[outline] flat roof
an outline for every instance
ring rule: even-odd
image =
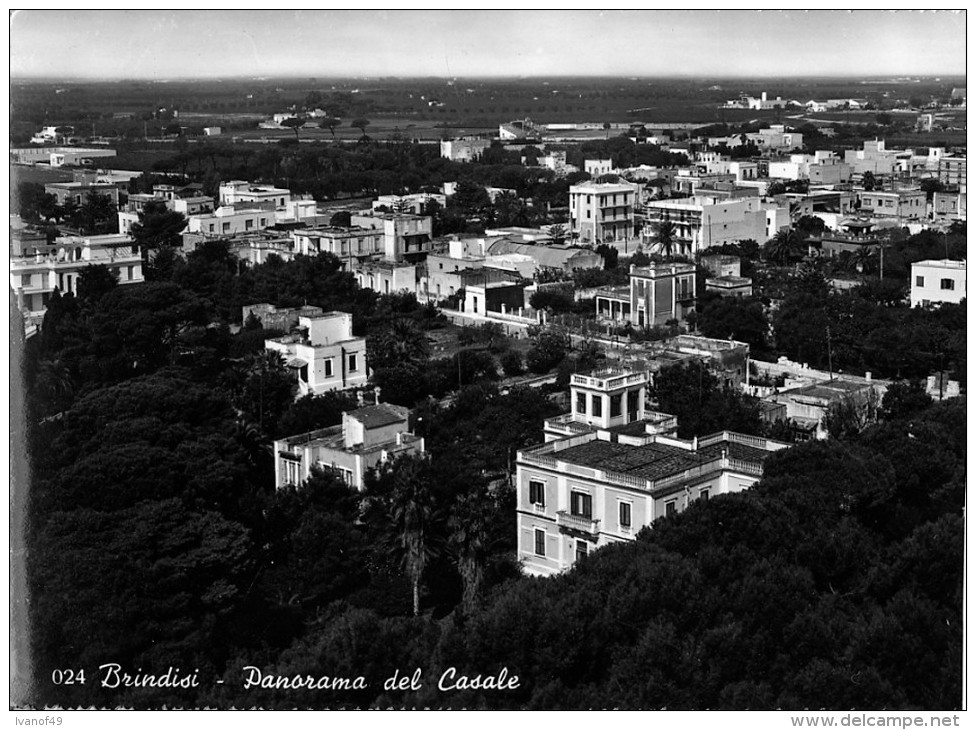
[[[935,268],[942,268],[964,270],[966,269],[966,260],[958,261],[960,260],[941,259],[943,260],[927,260],[915,262],[912,263],[912,267],[919,266],[923,266]]]
[[[701,461],[694,454],[679,447],[655,443],[638,446],[610,442],[597,439],[580,445],[556,452],[553,456],[558,460],[586,467],[653,480],[659,479],[697,466]]]

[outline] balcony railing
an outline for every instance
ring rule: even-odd
[[[557,527],[579,531],[592,535],[598,535],[600,520],[598,520],[580,515],[574,515],[565,511],[557,511]]]

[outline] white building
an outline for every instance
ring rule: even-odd
[[[608,544],[633,540],[639,531],[661,517],[677,514],[695,501],[744,490],[757,482],[763,473],[763,461],[774,451],[787,448],[786,444],[727,431],[687,441],[673,435],[677,425],[675,417],[645,410],[646,374],[616,369],[571,376],[571,413],[545,421],[546,443],[519,451],[516,460],[518,557],[526,574],[548,577],[565,570],[594,550]]]
[[[368,470],[389,459],[404,453],[424,453],[424,439],[410,433],[408,426],[409,410],[392,404],[375,404],[344,413],[339,425],[278,440],[274,442],[276,488],[292,485],[298,486],[308,478],[314,466],[336,472],[346,484],[359,490],[364,488],[363,477]]]
[[[477,160],[483,155],[484,151],[490,147],[492,141],[488,140],[473,138],[462,138],[453,140],[445,140],[441,141],[440,146],[441,157],[454,161],[463,162],[471,162]]]
[[[241,180],[232,180],[219,184],[219,205],[232,205],[238,203],[250,203],[271,202],[275,208],[284,207],[291,199],[291,194],[289,190],[266,185],[259,185]]]
[[[913,307],[947,303],[958,303],[966,298],[966,261],[944,260],[926,260],[913,263],[911,274],[910,302]]]
[[[635,208],[637,197],[638,186],[630,183],[603,183],[588,182],[570,186],[570,206],[571,232],[582,243],[596,244],[632,240],[635,236]]]
[[[67,236],[56,238],[53,244],[48,244],[44,235],[32,236],[21,229],[11,233],[10,285],[17,299],[18,306],[28,317],[40,317],[46,309],[47,304],[56,287],[63,294],[77,294],[80,275],[89,265],[105,265],[116,277],[120,285],[134,284],[144,281],[141,256],[137,247],[127,235]]]
[[[265,349],[279,352],[286,359],[286,365],[296,371],[300,395],[319,394],[327,391],[347,389],[365,385],[368,377],[365,339],[352,335],[352,314],[340,312],[328,312],[320,315],[299,317],[299,332],[265,341]]]
[[[584,161],[584,172],[588,173],[594,180],[601,176],[610,174],[614,172],[612,159],[588,159]]]

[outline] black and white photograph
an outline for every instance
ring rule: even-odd
[[[958,727],[966,709],[967,19],[966,10],[421,10],[28,10],[9,11],[9,708],[17,725],[169,724],[164,710],[665,710],[654,723],[776,727]],[[306,711],[286,721],[319,726],[323,717]],[[177,722],[204,727],[214,716],[194,713]]]

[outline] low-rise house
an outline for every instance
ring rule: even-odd
[[[655,263],[645,267],[631,266],[629,287],[608,287],[599,289],[595,298],[596,314],[599,319],[620,323],[629,323],[639,327],[661,325],[672,319],[683,319],[694,306],[696,299],[696,285],[695,266],[691,264],[675,263]]]
[[[861,191],[859,195],[860,211],[877,218],[896,218],[900,221],[916,221],[924,219],[926,215],[927,205],[926,193],[918,188],[913,190],[879,191]]]
[[[426,215],[427,209],[431,202],[435,202],[443,208],[446,204],[446,195],[439,193],[413,193],[402,195],[382,195],[372,202],[372,211],[377,212],[385,212],[415,215]]]
[[[330,253],[342,259],[371,257],[383,254],[383,234],[380,230],[358,226],[350,227],[327,226],[319,228],[300,228],[289,231],[294,247],[295,253],[310,256],[314,256],[323,253]]]
[[[966,298],[966,261],[944,259],[942,260],[926,260],[912,263],[910,286],[910,302],[913,307],[921,306],[925,307],[935,304],[958,303]]]
[[[727,431],[686,441],[673,436],[677,424],[672,415],[649,412],[644,408],[645,375],[628,371],[611,370],[571,376],[571,413],[546,422],[547,442],[519,451],[516,459],[518,554],[523,570],[530,575],[547,576],[564,571],[596,549],[611,543],[633,540],[639,531],[661,517],[684,511],[693,501],[744,490],[760,479],[765,459],[773,452],[787,448],[787,444]]]
[[[351,270],[361,288],[369,289],[380,294],[408,293],[416,294],[418,287],[418,264],[400,263],[381,259],[379,260],[365,260],[354,263]]]
[[[614,168],[612,163],[612,159],[586,159],[584,162],[584,171],[591,176],[591,178],[595,179],[601,176],[614,173]]]
[[[604,264],[603,257],[594,251],[586,249],[563,246],[546,246],[517,242],[505,237],[488,242],[485,248],[485,256],[496,256],[502,254],[520,254],[532,258],[535,262],[537,271],[547,269],[568,273],[578,269],[602,268]]]
[[[491,144],[491,140],[472,138],[463,138],[452,140],[443,140],[440,144],[440,151],[441,157],[454,161],[461,162],[471,162],[481,158],[485,150],[489,148]]]
[[[315,467],[334,471],[349,486],[359,490],[364,489],[364,477],[367,471],[387,460],[403,454],[424,452],[424,439],[411,433],[408,426],[409,410],[392,404],[376,404],[343,413],[341,424],[275,441],[275,486],[279,489],[288,485],[299,486],[308,478]]]
[[[877,387],[871,382],[858,382],[851,380],[836,379],[817,382],[799,387],[790,387],[789,382],[786,388],[763,399],[786,406],[786,417],[792,428],[796,440],[825,439],[830,435],[824,421],[832,406],[845,402],[851,403],[867,417],[870,409],[877,405],[879,392]]]
[[[713,292],[725,297],[748,297],[752,296],[752,279],[748,277],[734,276],[720,276],[718,277],[711,277],[706,279],[706,291]]]
[[[470,283],[465,288],[465,298],[463,311],[483,316],[489,316],[493,313],[507,314],[525,309],[525,289],[527,285],[523,282],[501,281],[479,284]]]
[[[298,326],[300,317],[314,318],[323,315],[323,310],[319,307],[307,305],[296,308],[279,308],[269,303],[258,303],[242,307],[242,322],[246,323],[251,316],[256,318],[264,329],[288,332]]]
[[[120,191],[118,185],[109,183],[93,183],[77,181],[61,182],[47,183],[44,187],[45,193],[53,195],[59,205],[63,206],[69,202],[79,206],[84,203],[89,195],[95,193],[107,196],[114,205],[118,206],[120,202]]]
[[[710,273],[716,277],[721,277],[730,276],[737,277],[741,275],[741,264],[740,257],[733,255],[714,254],[710,255],[701,256],[699,260],[701,265]]]
[[[352,336],[352,314],[340,312],[329,312],[312,316],[300,316],[297,331],[282,337],[265,341],[265,349],[280,353],[284,357],[286,366],[295,371],[300,395],[317,394],[333,390],[343,390],[365,385],[368,378],[365,338]]]
[[[930,211],[930,219],[937,223],[950,223],[954,221],[967,221],[967,206],[966,193],[950,192],[934,192]]]

